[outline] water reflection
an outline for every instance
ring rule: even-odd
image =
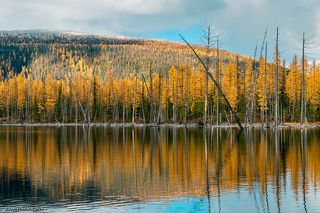
[[[319,200],[320,160],[318,153],[320,149],[319,137],[320,129],[302,130],[287,129],[273,130],[247,129],[237,140],[237,129],[136,128],[99,128],[65,127],[61,128],[47,127],[0,127],[0,209],[10,206],[37,205],[50,209],[69,211],[83,209],[93,209],[103,212],[107,210],[118,211],[133,211],[146,212],[150,211],[169,212],[201,211],[208,212],[229,212],[242,210],[252,212],[320,211],[320,205],[315,201]]]

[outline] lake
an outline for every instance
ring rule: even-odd
[[[115,128],[93,127],[89,128],[77,127],[0,127],[0,212],[20,211],[29,212],[36,210],[40,212],[198,212],[320,212],[320,129],[247,129],[238,136],[238,129],[218,128],[209,129],[193,128]]]

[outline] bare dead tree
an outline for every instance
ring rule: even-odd
[[[143,84],[145,85],[149,99],[150,103],[151,103],[150,106],[150,112],[154,112],[153,111],[152,96],[147,84],[146,80],[143,74],[141,74],[142,76]],[[150,120],[152,123],[152,117],[150,114]]]
[[[267,26],[265,31],[263,41],[261,46],[260,57],[261,59],[263,56],[263,52],[265,45],[267,42],[266,40],[268,31],[268,26]]]
[[[217,36],[216,39],[216,44],[217,58],[216,71],[216,75],[217,83],[220,84],[220,46],[219,48],[220,43],[219,36]],[[220,100],[219,93],[217,90],[216,105],[216,123],[218,127],[219,123],[219,106],[220,106],[219,104]]]
[[[247,120],[251,123],[256,121],[256,106],[257,86],[260,72],[259,72],[257,64],[257,44],[255,48],[254,55],[252,65],[252,71],[250,77],[249,88],[248,92],[249,96],[249,100],[247,110],[248,108],[247,115]],[[266,28],[264,35],[260,52],[260,60],[263,56],[263,54],[264,46],[266,42],[267,32],[268,28]],[[262,111],[261,115],[263,113]]]
[[[162,73],[160,70],[159,75],[159,83],[158,87],[159,101],[159,105],[157,119],[157,125],[159,126],[161,122],[162,112]]]
[[[251,101],[250,114],[250,118],[251,122],[255,122],[256,120],[256,98],[257,92],[256,94],[257,88],[257,82],[259,75],[258,67],[256,62],[257,58],[257,46],[256,46],[254,59],[252,69],[252,88]]]
[[[239,55],[237,55],[236,58],[236,83],[237,91],[236,89],[237,95],[238,98],[240,94],[240,75],[241,69],[239,59]],[[239,101],[237,104],[237,109],[239,106]],[[233,116],[232,118],[232,123],[233,121]]]
[[[145,111],[144,106],[144,86],[145,80],[143,74],[141,76],[141,82],[142,80],[143,84],[141,84],[141,92],[140,99],[141,105],[142,115],[143,123],[146,123]]]
[[[172,97],[173,95],[172,100],[173,98],[172,104],[173,120],[174,123],[178,122],[177,121],[177,112],[175,111],[177,111],[176,107],[177,109],[176,105],[177,101],[177,91],[178,85],[177,87],[178,81],[178,75],[175,75],[174,77],[175,79],[173,81],[173,92]]]
[[[185,110],[184,117],[184,121],[185,125],[187,123],[187,119],[189,112],[189,67],[187,67],[186,72],[186,89],[185,94],[186,92],[185,97],[185,107],[184,105]]]
[[[265,58],[264,69],[263,86],[263,99],[266,103],[267,105],[266,96],[266,76],[267,58],[267,39],[266,41],[268,30],[268,26],[267,26],[265,31],[263,40],[260,53],[260,59],[264,58],[263,57],[263,51],[265,47],[265,53],[264,60]],[[262,110],[261,111],[261,116],[262,124],[264,127],[265,123],[265,118],[266,106],[263,106]],[[256,80],[258,80],[259,76],[260,73],[258,71],[257,74],[258,76]]]
[[[134,78],[135,76],[134,83],[134,98],[133,102],[132,115],[132,124],[136,123],[135,122],[135,118],[136,102],[137,86],[137,79],[138,69],[136,66],[135,71],[135,73]]]
[[[169,94],[168,96],[169,90],[169,74],[168,70],[170,69],[167,69],[165,74],[165,78],[166,86],[165,84],[166,89],[165,94],[166,95],[165,98],[165,121],[167,122],[169,118],[169,108],[168,104],[169,102],[168,98],[169,100]]]
[[[265,56],[264,73],[264,80],[263,93],[265,101],[266,106],[265,107],[263,110],[263,120],[262,118],[264,125],[268,123],[268,117],[267,119],[268,114],[267,107],[268,103],[267,98],[266,79],[267,73],[267,53],[268,45],[266,40],[265,47]]]
[[[205,91],[205,98],[204,121],[205,125],[207,123],[208,107],[208,79],[209,79],[208,75],[210,67],[211,62],[210,59],[210,51],[213,46],[213,33],[212,29],[210,25],[208,25],[202,27],[202,37],[200,38],[206,49],[206,51],[205,64],[207,68],[206,71]]]
[[[252,124],[254,107],[255,107],[254,103],[255,101],[254,97],[255,89],[254,91],[255,76],[256,64],[255,66],[256,60],[257,50],[257,46],[256,44],[254,51],[253,61],[251,65],[252,69],[251,73],[250,73],[247,93],[248,95],[248,99],[246,103],[246,117],[245,115],[246,122]]]
[[[153,67],[151,62],[150,64],[149,71],[150,91],[149,89],[150,101],[150,121],[154,122],[155,121],[154,117],[153,102]]]
[[[302,70],[301,87],[301,125],[303,125],[305,123],[306,119],[306,100],[305,83],[305,65],[304,67],[305,61],[305,33],[303,32],[302,49]]]
[[[306,87],[306,83],[305,79],[306,69],[308,69],[308,65],[306,68],[306,61],[309,56],[307,55],[311,53],[310,52],[306,52],[310,49],[318,47],[318,45],[313,41],[312,41],[311,37],[307,37],[305,32],[303,32],[302,45],[302,62],[301,69],[302,67],[301,73],[302,71],[301,86],[301,115],[300,119],[301,125],[302,125],[307,122],[308,122],[307,115],[307,109],[306,92],[307,94]],[[313,67],[313,73],[315,70],[315,61]]]
[[[279,102],[278,86],[279,82],[279,31],[277,26],[276,35],[276,50],[275,48],[276,54],[275,63],[276,67],[275,74],[275,100],[274,117],[274,121],[276,128],[278,125],[278,120]]]

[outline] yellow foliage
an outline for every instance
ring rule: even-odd
[[[223,76],[222,81],[222,89],[225,95],[233,109],[236,109],[238,102],[238,81],[236,64],[235,63],[231,63],[226,66],[224,78]]]
[[[286,80],[286,94],[288,95],[289,99],[292,104],[296,104],[300,101],[301,93],[301,78],[302,76],[300,71],[298,69],[297,58],[295,55],[295,57],[292,64],[290,66],[290,70]]]

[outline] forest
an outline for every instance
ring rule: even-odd
[[[317,123],[320,119],[320,64],[307,60],[303,52],[300,58],[295,55],[289,65],[281,57],[278,46],[269,48],[275,53],[272,59],[267,58],[268,47],[266,40],[260,50],[256,48],[254,57],[247,57],[220,49],[218,37],[206,46],[192,45],[199,57],[199,61],[187,44],[167,41],[60,34],[56,33],[9,33],[0,32],[0,123],[38,122],[63,123],[150,123],[154,124],[173,123],[228,124],[235,123],[234,110],[242,123],[251,124],[257,123],[275,125],[283,123]],[[209,80],[208,75],[212,76],[221,87],[223,94],[219,93],[218,88]]]

